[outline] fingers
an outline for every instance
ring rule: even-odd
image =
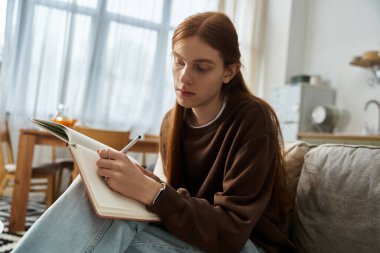
[[[104,159],[108,159],[113,160],[119,157],[120,157],[120,152],[117,151],[109,148],[105,149],[100,149],[97,151],[100,157]]]
[[[102,159],[114,160],[119,159],[128,159],[130,162],[130,159],[126,155],[119,151],[112,149],[108,148],[106,149],[101,149],[97,150],[97,152]]]
[[[97,173],[98,171],[98,175],[102,177],[110,178],[114,176],[114,172],[110,169],[102,167],[99,167]]]
[[[127,158],[125,155],[118,151],[111,149],[107,148],[109,149],[100,149],[97,151],[101,159],[100,158],[97,162],[98,167],[107,167],[114,166],[112,162],[116,160],[127,160]]]
[[[96,164],[98,168],[98,172],[99,176],[110,178],[115,177],[115,173],[124,173],[126,172],[128,167],[132,166],[135,167],[135,165],[122,153],[118,151],[111,149],[101,149],[97,151],[100,157],[101,158],[96,161]]]

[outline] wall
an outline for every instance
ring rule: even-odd
[[[265,54],[263,82],[265,87],[261,95],[269,99],[272,88],[286,83],[290,76],[301,73],[321,75],[326,84],[338,90],[336,104],[339,108],[348,110],[350,117],[348,124],[340,131],[347,132],[361,132],[366,122],[373,128],[377,128],[379,113],[375,106],[371,105],[365,113],[364,104],[370,99],[376,99],[380,102],[380,85],[371,88],[367,83],[367,79],[372,77],[372,73],[367,69],[353,66],[349,64],[353,57],[361,55],[364,51],[373,50],[380,50],[380,0],[373,0],[271,0],[268,6],[267,33],[266,38],[268,49],[273,52]]]
[[[263,64],[260,83],[259,84],[259,89],[256,94],[268,99],[272,87],[280,85],[284,83],[286,78],[286,64],[288,51],[288,40],[290,25],[290,16],[292,4],[292,0],[270,0],[267,5],[267,9],[265,34],[263,54]]]

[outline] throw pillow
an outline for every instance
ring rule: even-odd
[[[285,172],[286,176],[285,185],[285,189],[289,198],[285,199],[286,206],[285,204],[285,212],[289,213],[293,211],[296,193],[298,182],[304,161],[304,157],[309,150],[310,150],[310,146],[306,142],[300,141],[294,142],[285,142],[284,147]]]
[[[282,226],[282,231],[289,237],[291,237],[292,231],[292,226],[291,228],[296,192],[299,178],[302,168],[304,161],[304,156],[310,149],[308,144],[304,142],[300,141],[294,142],[285,142],[284,147],[285,173],[285,190],[287,191],[282,194],[282,203],[284,204],[285,218],[284,224]]]
[[[358,252],[365,253],[380,252],[380,148],[365,146],[331,145],[322,145],[312,150],[306,155],[303,169],[299,181],[297,192],[293,232],[293,241],[300,252],[318,252],[351,253]]]

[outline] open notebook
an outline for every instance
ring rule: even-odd
[[[45,120],[33,119],[31,121],[66,142],[79,169],[82,178],[84,182],[90,199],[95,211],[98,216],[121,219],[152,221],[160,221],[159,217],[155,214],[150,212],[146,209],[145,205],[139,202],[121,195],[110,189],[100,176],[98,176],[96,162],[100,158],[96,151],[99,149],[111,148],[106,145],[63,125]]]

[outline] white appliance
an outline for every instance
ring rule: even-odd
[[[297,140],[297,136],[298,132],[316,132],[317,129],[313,126],[312,115],[313,110],[317,107],[320,106],[334,105],[336,93],[334,89],[326,86],[305,84],[299,84],[295,85],[286,85],[274,88],[272,91],[270,102],[277,114],[282,128],[284,141],[292,141]]]

